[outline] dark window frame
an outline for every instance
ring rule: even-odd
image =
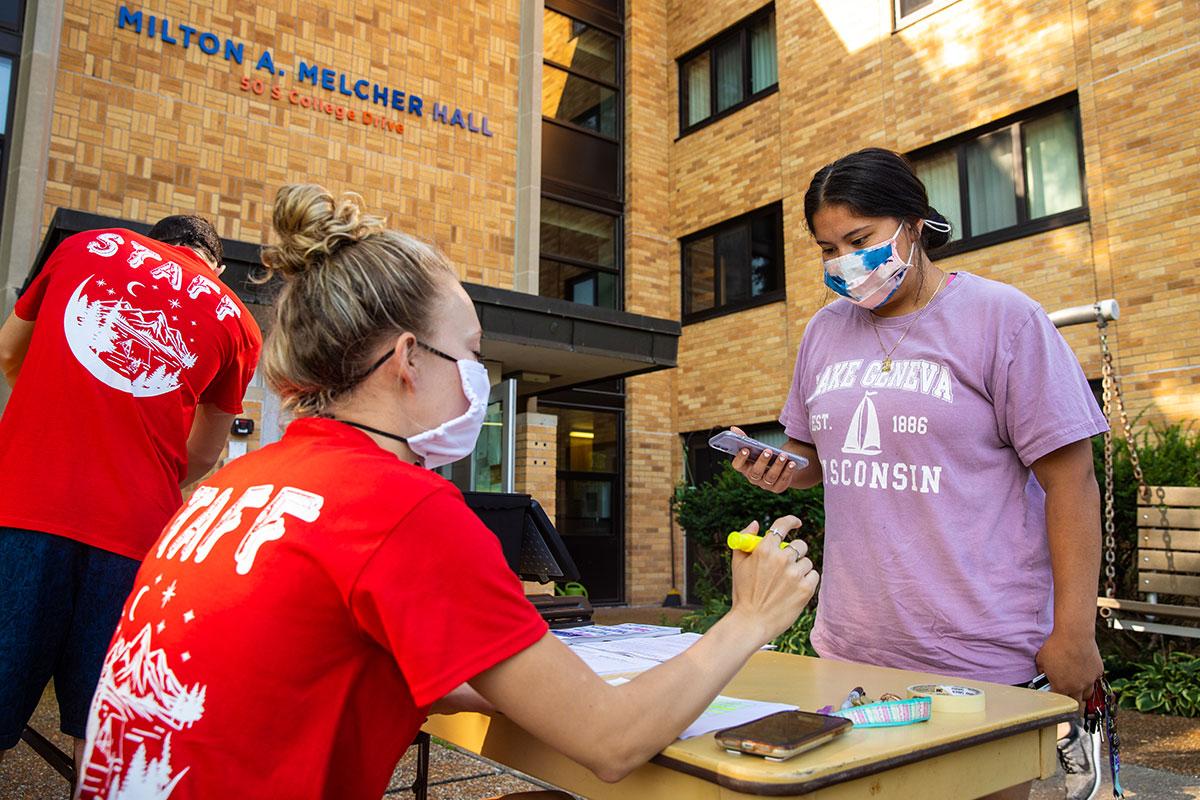
[[[23,35],[24,27],[24,20],[27,9],[27,4],[26,0],[18,0],[17,19],[17,23],[15,27],[4,26],[0,26],[1,30],[16,34],[19,38]]]
[[[892,0],[892,15],[893,19],[892,32],[895,33],[940,11],[959,0],[933,0],[927,5],[906,14],[902,13],[901,4],[902,0]]]
[[[962,218],[961,238],[951,242],[929,254],[935,260],[977,250],[1090,220],[1085,164],[1085,147],[1077,93],[1073,92],[1023,110],[928,146],[910,152],[906,155],[914,164],[928,158],[954,152],[958,163],[959,201]],[[1024,151],[1024,125],[1063,111],[1073,111],[1077,135],[1077,154],[1081,193],[1081,206],[1042,217],[1031,219],[1028,211]],[[1015,225],[978,235],[971,235],[966,150],[970,144],[986,136],[1005,130],[1010,134],[1013,150],[1013,176],[1017,221]]]
[[[616,82],[610,82],[585,74],[545,56],[543,47],[543,64],[563,71],[574,77],[603,87],[615,92],[616,120],[616,130],[613,136],[578,124],[541,115],[543,122],[585,134],[612,143],[620,144],[624,137],[624,95],[623,88],[624,66],[624,36],[592,21],[577,16],[551,4],[546,4],[545,9],[592,28],[606,35],[612,36],[615,41],[615,51]]]
[[[770,2],[682,55],[676,59],[679,134],[676,141],[733,114],[779,90],[778,75],[778,18],[776,24],[775,56],[776,60],[776,81],[757,92],[752,92],[752,60],[749,39],[749,31],[755,24],[776,13],[774,2]],[[719,112],[715,111],[717,88],[716,51],[722,46],[735,38],[739,39],[743,66],[742,72],[743,94],[742,100]],[[704,54],[709,55],[710,115],[689,126],[687,119],[685,68],[690,61]]]
[[[783,231],[783,212],[782,201],[776,201],[692,233],[680,238],[681,314],[682,324],[688,325],[769,304],[786,300],[786,267],[784,257],[785,241]],[[699,311],[688,311],[688,293],[690,282],[688,277],[687,246],[695,241],[716,235],[723,231],[743,225],[747,227],[747,266],[752,258],[753,241],[752,226],[755,219],[772,214],[777,214],[775,229],[775,246],[777,255],[779,288],[738,302],[715,306]],[[752,271],[748,268],[746,274],[752,278]]]
[[[24,18],[28,9],[25,1],[20,0],[18,14],[18,24],[16,28],[0,27],[0,55],[9,58],[12,64],[7,102],[5,113],[6,125],[4,130],[0,132],[0,217],[2,215],[6,199],[7,178],[14,136],[15,114],[21,65],[21,54],[23,42]]]
[[[541,193],[542,197],[565,205],[578,207],[614,218],[614,266],[608,266],[564,255],[545,253],[540,246],[540,221],[543,217],[539,212],[539,280],[540,278],[540,261],[549,261],[557,264],[611,274],[616,278],[616,311],[624,310],[625,289],[624,260],[624,214],[607,207],[586,201],[577,196],[569,196],[550,191],[544,188]]]
[[[596,2],[596,0],[545,0],[544,7],[560,13],[614,35],[623,39],[624,23],[624,3],[619,0],[615,3]]]

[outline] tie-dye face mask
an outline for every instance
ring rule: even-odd
[[[870,309],[878,308],[888,301],[900,286],[911,264],[915,248],[915,241],[910,249],[907,260],[901,260],[896,250],[896,240],[903,227],[902,222],[894,235],[884,242],[846,255],[824,261],[824,282],[833,291],[857,305]]]

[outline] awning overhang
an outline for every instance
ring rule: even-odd
[[[511,290],[465,283],[484,328],[483,353],[486,360],[500,364],[502,377],[518,380],[518,394],[524,396],[675,367],[681,327],[677,321],[600,308]],[[227,269],[221,278],[246,304],[270,305],[277,287],[274,283],[256,283],[253,278],[260,268],[260,245],[222,238]],[[151,225],[61,207],[55,212],[25,286],[37,274],[55,248],[67,237],[86,230],[121,227],[145,234]]]

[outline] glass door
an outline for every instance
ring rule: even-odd
[[[622,412],[610,410],[557,407],[552,410],[558,417],[558,462],[556,504],[556,526],[581,573],[581,580],[589,590],[592,602],[611,603],[623,601],[624,560],[623,511]]]

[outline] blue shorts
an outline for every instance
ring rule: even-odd
[[[84,739],[90,704],[111,638],[140,565],[134,560],[69,539],[44,533],[0,527],[0,751],[14,747],[52,677],[54,681],[63,733]]]

